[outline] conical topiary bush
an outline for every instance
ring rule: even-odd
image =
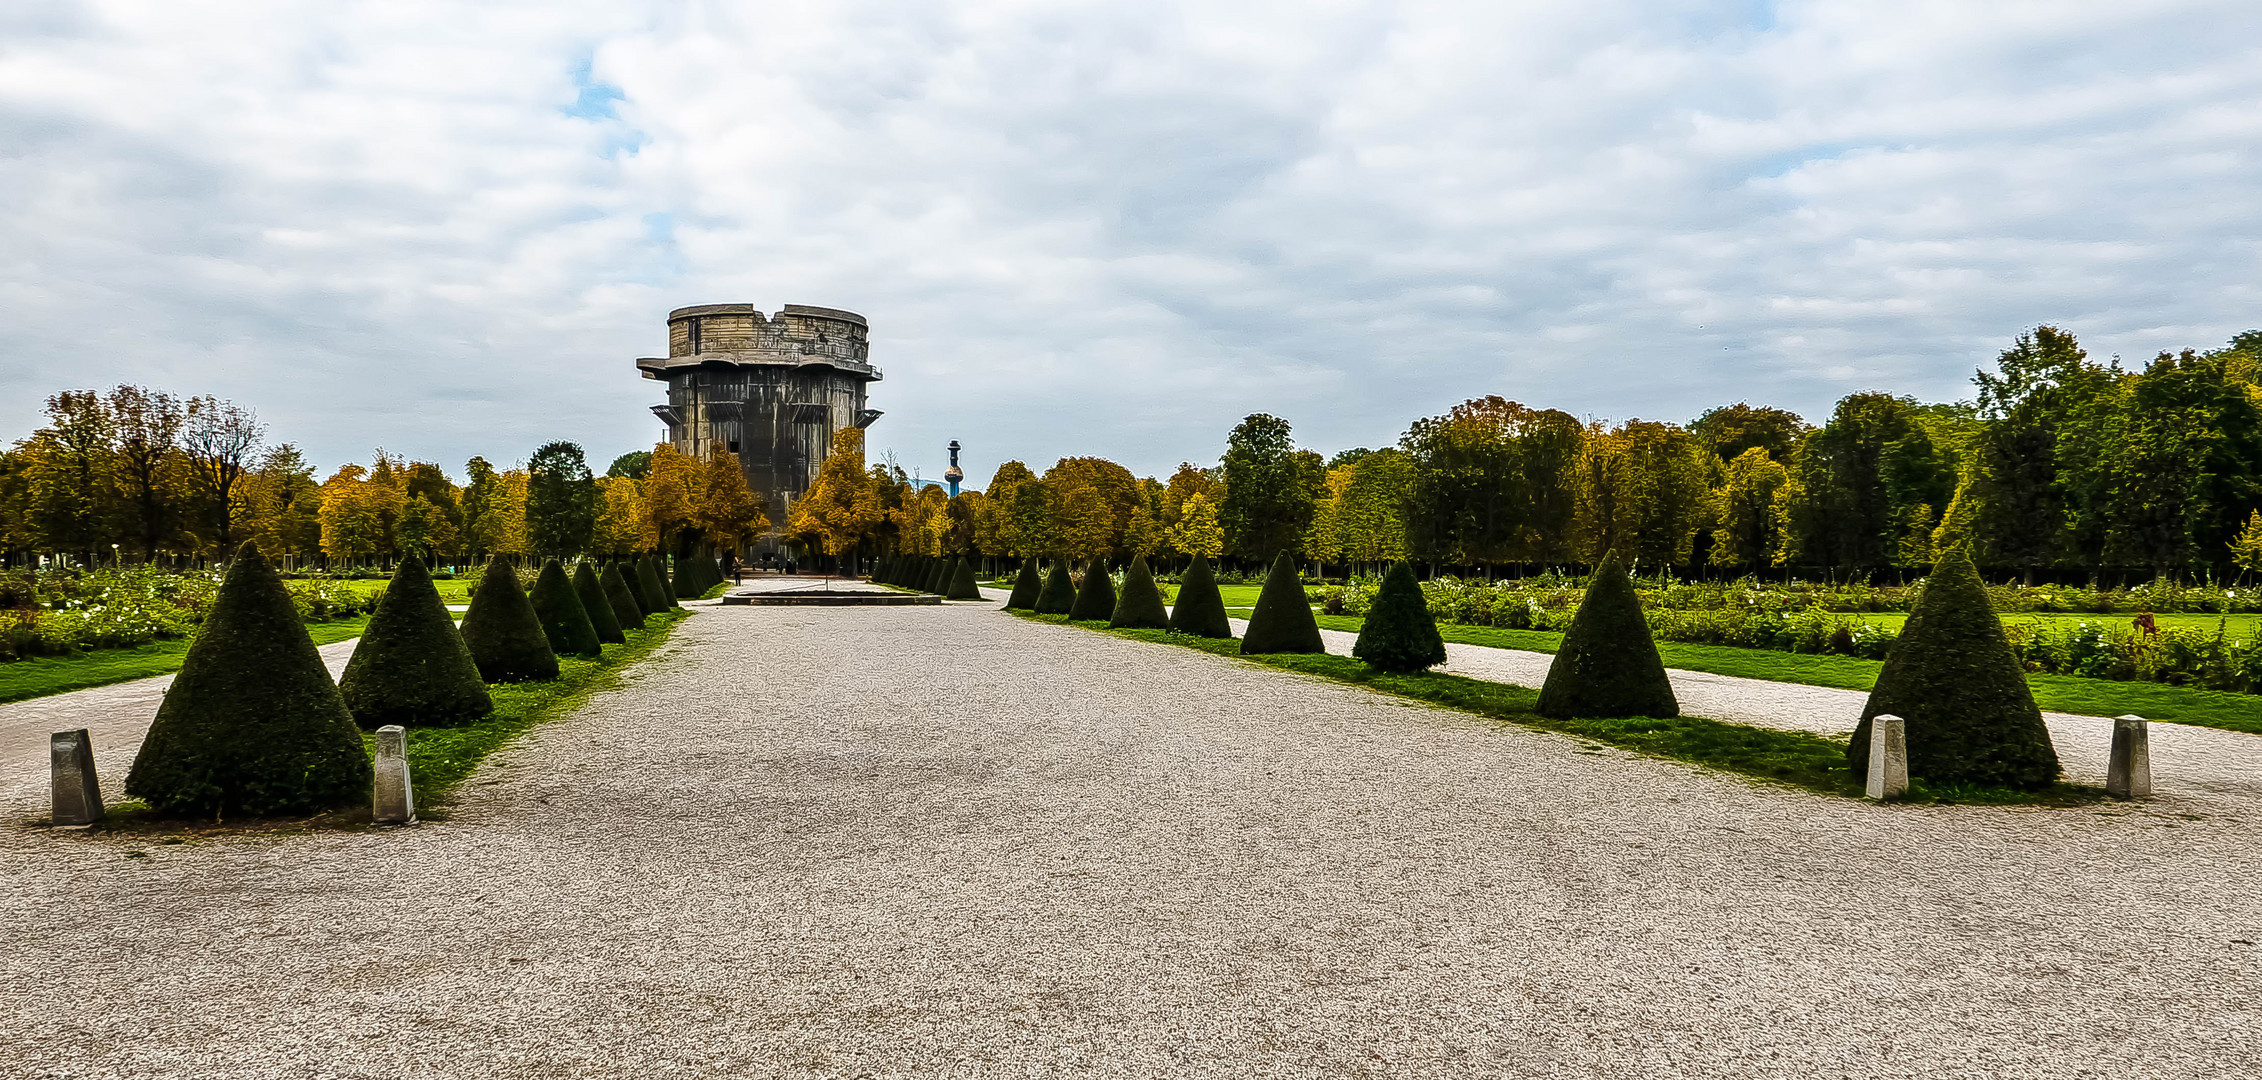
[[[924,583],[926,592],[942,595],[947,593],[957,560],[945,556],[937,559],[931,570],[928,580]]]
[[[490,560],[472,594],[470,608],[461,624],[461,633],[485,683],[552,680],[558,676],[557,656],[525,592],[520,587],[514,569],[499,556]]]
[[[958,563],[945,599],[952,600],[981,600],[982,598],[971,560],[962,559]]]
[[[639,571],[641,563],[635,556],[613,560],[612,569],[621,578],[626,591],[641,615],[648,615],[656,610],[646,595]]]
[[[1038,614],[1069,614],[1074,606],[1077,591],[1067,571],[1064,560],[1055,560],[1047,576],[1033,610]]]
[[[1034,610],[1037,598],[1042,588],[1042,577],[1034,557],[1025,559],[1016,577],[1013,588],[1004,607],[1008,610]]]
[[[1116,628],[1168,629],[1170,624],[1169,613],[1144,555],[1136,555],[1127,570],[1121,591],[1110,617],[1110,626]]]
[[[1417,672],[1446,661],[1445,646],[1412,568],[1401,561],[1385,574],[1353,649],[1353,654],[1378,670],[1392,672]]]
[[[640,560],[638,572],[640,581],[651,602],[653,613],[674,609],[676,605],[666,577],[661,567],[660,557],[656,554],[647,554]]]
[[[572,576],[574,591],[600,643],[625,643],[624,629],[614,613],[610,602],[590,561],[584,559],[577,566]]]
[[[1197,556],[1183,575],[1171,613],[1169,628],[1178,633],[1216,639],[1228,639],[1232,637],[1230,621],[1207,557]]]
[[[1678,704],[1642,610],[1640,600],[1621,556],[1612,550],[1596,568],[1580,606],[1565,633],[1538,698],[1536,711],[1548,717],[1678,717]]]
[[[1298,566],[1291,554],[1283,550],[1270,569],[1242,639],[1240,650],[1243,654],[1294,653],[1325,653],[1325,647],[1304,591]]]
[[[374,772],[355,722],[313,643],[285,585],[252,543],[238,550],[208,614],[141,745],[125,783],[125,792],[166,816],[303,814],[369,803]]]
[[[364,729],[396,724],[406,726],[454,726],[478,722],[493,712],[492,701],[462,634],[458,631],[420,559],[410,555],[396,571],[356,645],[338,687],[355,721]]]
[[[1951,548],[1935,565],[1879,673],[1848,749],[1848,760],[1858,778],[1867,772],[1873,718],[1887,713],[1904,719],[1910,776],[1934,782],[2039,790],[2058,780],[2060,768],[2050,734],[1974,565],[1961,548]]]
[[[643,610],[636,600],[626,578],[621,573],[618,564],[607,564],[600,575],[600,581],[607,601],[612,610],[617,623],[623,630],[642,629],[645,623]]]
[[[1112,616],[1116,605],[1116,598],[1112,580],[1104,558],[1095,556],[1088,564],[1069,614],[1072,621],[1107,620]]]
[[[546,560],[529,595],[530,602],[554,651],[561,656],[568,654],[594,658],[601,654],[601,643],[569,577],[556,559]]]

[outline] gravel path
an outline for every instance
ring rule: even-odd
[[[1767,787],[1188,651],[957,607],[884,609],[724,608],[698,615],[625,685],[497,755],[450,821],[400,830],[166,845],[0,826],[0,1072],[12,1077],[742,1077],[750,1075],[2192,1077],[2249,1076],[2262,1056],[2262,909],[2255,819],[2122,804],[2075,810],[1885,807]]]

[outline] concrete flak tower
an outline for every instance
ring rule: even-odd
[[[682,307],[668,314],[669,355],[636,360],[642,376],[667,383],[667,403],[651,409],[667,426],[667,439],[679,452],[702,459],[718,449],[737,458],[752,488],[766,496],[771,528],[755,550],[774,550],[792,504],[812,483],[839,429],[869,427],[882,413],[867,407],[867,386],[883,376],[869,361],[866,319],[849,311],[790,304],[770,318],[749,303]]]

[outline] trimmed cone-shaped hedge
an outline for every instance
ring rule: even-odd
[[[645,624],[644,614],[619,566],[608,564],[600,574],[600,582],[608,604],[613,612],[616,622],[623,630],[642,629]]]
[[[1548,717],[1678,717],[1678,704],[1622,557],[1613,549],[1596,568],[1580,606],[1565,633],[1538,698],[1536,711]]]
[[[558,676],[558,658],[525,592],[520,588],[515,571],[500,557],[492,557],[473,591],[469,610],[461,624],[461,633],[485,683],[552,680]]]
[[[981,600],[982,598],[971,559],[962,559],[958,563],[946,596],[947,600]]]
[[[1376,669],[1389,672],[1417,672],[1446,661],[1445,646],[1411,566],[1401,561],[1384,576],[1353,649],[1353,654]]]
[[[1229,618],[1207,557],[1198,555],[1182,577],[1171,613],[1169,629],[1178,633],[1214,639],[1228,639],[1232,637]]]
[[[640,615],[649,615],[656,610],[646,595],[640,572],[640,560],[634,557],[627,557],[613,561],[612,568],[622,580],[629,597],[636,606]]]
[[[1027,557],[1016,577],[1014,586],[1004,606],[1008,610],[1033,610],[1042,587],[1042,578],[1035,557]]]
[[[2061,768],[2049,732],[1974,565],[1959,547],[1943,555],[1927,579],[1900,635],[1882,666],[1846,754],[1857,777],[1867,773],[1873,718],[1887,713],[1904,719],[1910,775],[1936,783],[1958,783],[2037,790],[2056,782]]]
[[[406,726],[455,726],[474,723],[493,713],[493,704],[476,663],[421,561],[413,555],[401,562],[357,643],[338,686],[355,721],[365,729],[394,724]]]
[[[1241,642],[1240,653],[1247,654],[1292,653],[1325,653],[1325,647],[1303,587],[1297,562],[1284,550],[1270,569]]]
[[[210,610],[137,753],[123,789],[163,816],[303,814],[369,803],[374,772],[353,717],[315,647],[284,583],[250,542],[237,552]]]
[[[1075,605],[1076,589],[1063,560],[1055,560],[1047,576],[1033,611],[1038,614],[1069,614]]]
[[[705,552],[696,552],[676,560],[676,571],[673,580],[676,599],[698,599],[721,580],[719,571]]]
[[[625,644],[624,630],[616,615],[591,562],[584,559],[577,566],[572,576],[574,591],[600,643]]]
[[[1169,613],[1144,555],[1136,555],[1127,570],[1124,583],[1110,618],[1110,626],[1116,628],[1168,629],[1170,625]]]
[[[924,591],[938,595],[947,593],[952,570],[954,566],[954,560],[945,557],[936,559],[930,569],[927,577],[923,584]]]
[[[677,608],[659,557],[655,554],[647,554],[640,560],[638,572],[642,586],[652,606],[650,610],[655,613]]]
[[[591,620],[577,595],[571,580],[556,559],[546,560],[529,595],[530,602],[554,651],[561,656],[569,654],[594,658],[601,654],[601,643]]]
[[[1115,589],[1104,558],[1094,557],[1088,564],[1069,614],[1072,621],[1107,620],[1112,616],[1116,605]]]

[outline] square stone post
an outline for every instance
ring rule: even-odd
[[[405,729],[398,725],[387,725],[377,729],[375,736],[376,755],[373,806],[373,822],[393,824],[408,824],[416,821],[411,778],[405,752]]]
[[[51,734],[52,790],[52,824],[59,826],[86,825],[105,817],[105,809],[101,798],[89,731],[84,729]]]
[[[2148,798],[2152,793],[2148,743],[2148,722],[2143,718],[2132,714],[2115,718],[2110,750],[2106,786],[2107,793],[2122,800]]]
[[[1870,799],[1889,800],[1904,797],[1908,788],[1908,760],[1904,720],[1896,716],[1884,714],[1873,718],[1872,741],[1868,762],[1866,794]]]

